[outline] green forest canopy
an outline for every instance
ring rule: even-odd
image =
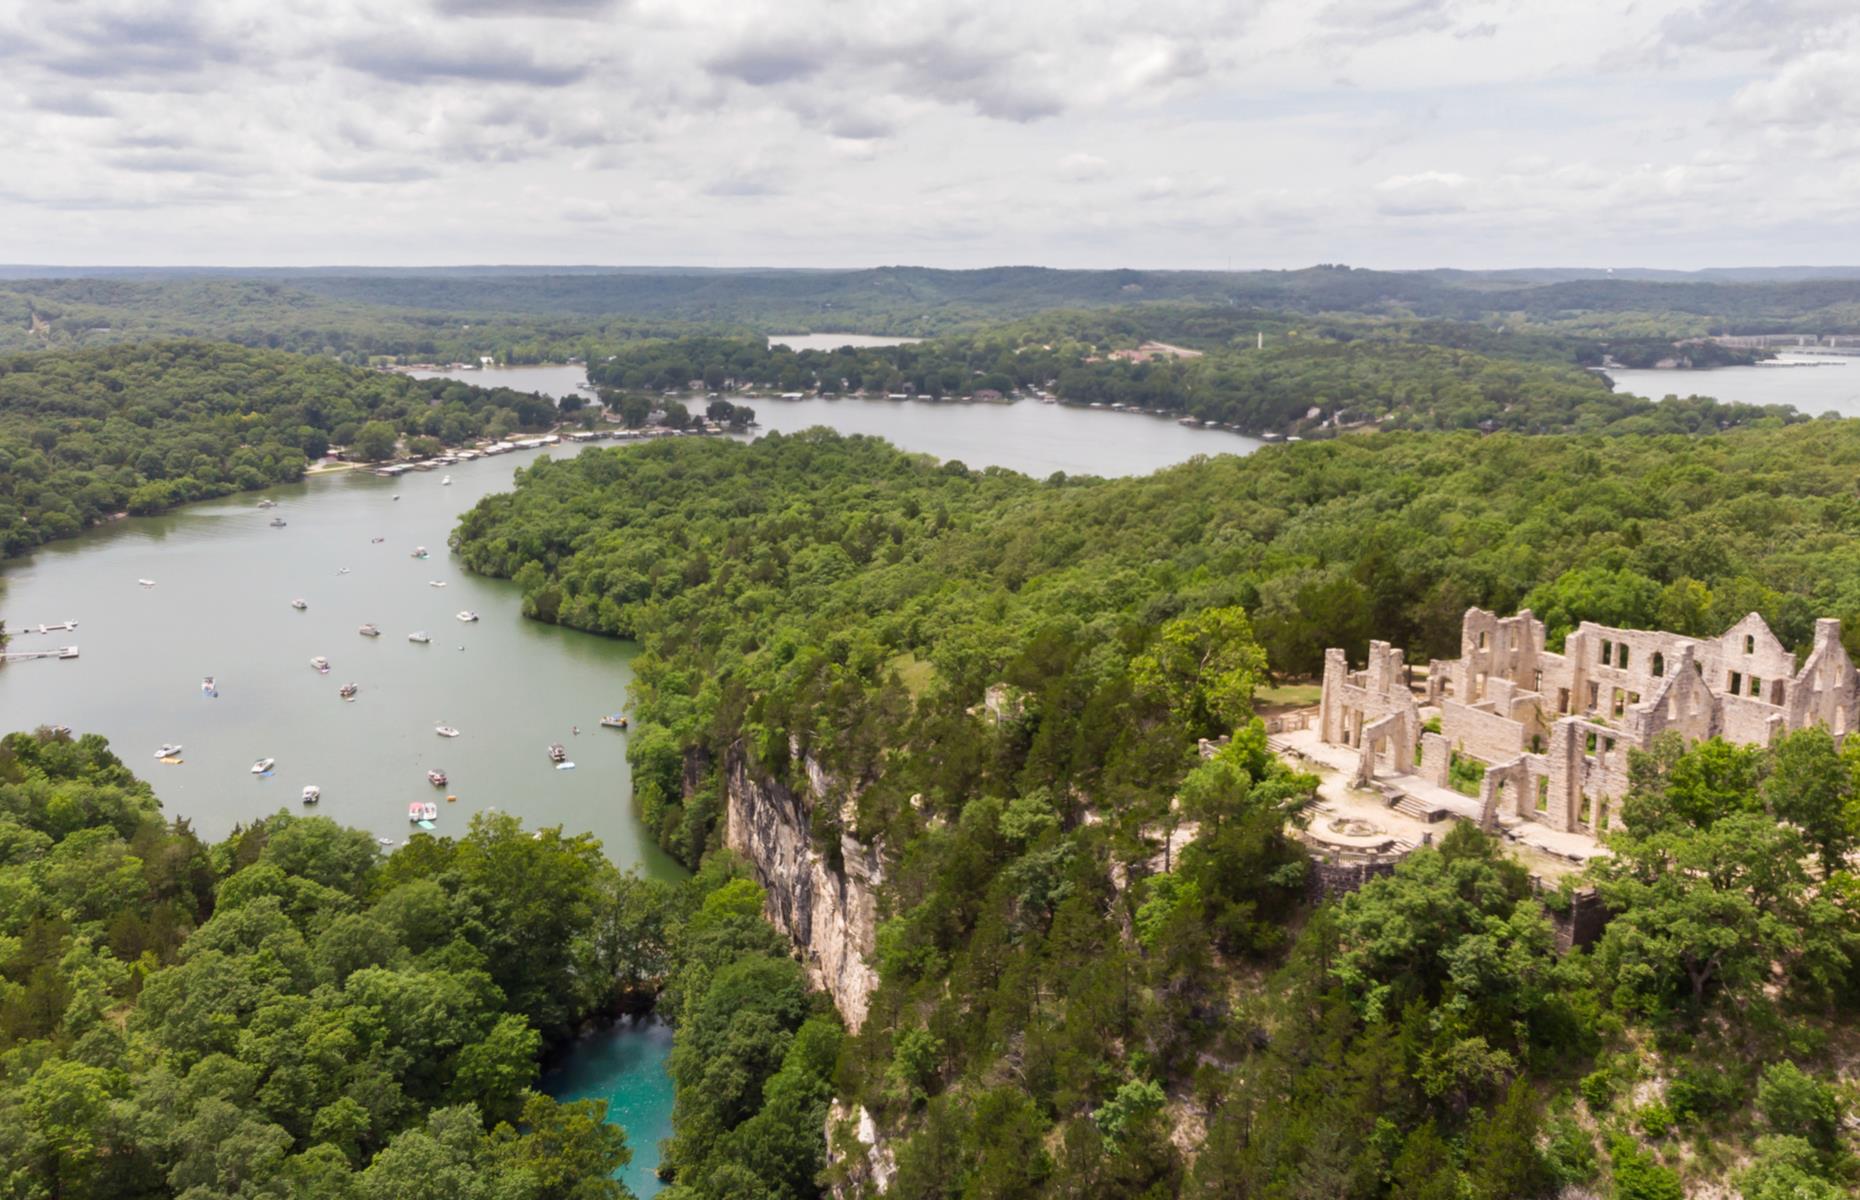
[[[1708,399],[1654,401],[1613,391],[1600,375],[1577,366],[1577,358],[1607,353],[1602,343],[1491,334],[1480,327],[1437,323],[1289,322],[1284,314],[1253,314],[1253,318],[1160,306],[1107,313],[1057,313],[987,330],[898,346],[796,351],[755,338],[702,335],[634,341],[588,367],[590,381],[610,391],[683,391],[694,382],[709,390],[760,386],[787,391],[965,398],[990,391],[1006,396],[1049,387],[1067,403],[1118,405],[1234,426],[1247,432],[1328,435],[1348,427],[1633,433],[1713,432],[1737,425],[1806,419],[1790,407],[1722,404]],[[1197,356],[1124,362],[1111,353],[1172,335],[1204,351]],[[1270,345],[1258,349],[1254,332],[1267,324],[1274,329]]]
[[[0,738],[0,1185],[9,1197],[222,1200],[617,1200],[627,1192],[609,1176],[633,1153],[596,1101],[559,1104],[536,1091],[540,1058],[586,1023],[665,989],[660,1009],[679,1022],[671,1068],[681,1086],[674,1162],[695,1174],[731,1171],[747,1156],[772,1180],[810,1179],[823,1167],[821,1130],[839,1030],[761,915],[761,891],[719,863],[703,877],[673,885],[618,872],[590,836],[526,830],[509,814],[480,813],[460,839],[416,835],[385,859],[367,832],[281,812],[207,846],[181,820],[165,821],[150,791],[96,738],[44,732]],[[729,1024],[735,1013],[754,1013],[753,1029]]]
[[[1591,875],[1616,917],[1592,952],[1558,953],[1551,919],[1566,898],[1540,895],[1484,835],[1463,826],[1340,904],[1306,907],[1304,854],[1285,834],[1311,784],[1272,760],[1244,702],[1267,668],[1309,670],[1324,645],[1388,635],[1420,656],[1453,648],[1467,603],[1708,632],[1755,608],[1799,649],[1818,613],[1855,613],[1858,429],[1823,423],[1702,438],[1542,438],[1389,434],[1191,463],[1144,479],[1031,481],[1004,471],[974,472],[821,431],[751,444],[673,444],[536,465],[462,521],[457,544],[469,565],[516,579],[534,616],[641,640],[634,786],[663,842],[688,862],[716,851],[720,768],[737,765],[798,788],[803,757],[856,788],[856,806],[813,812],[815,843],[829,863],[849,832],[886,860],[871,1016],[839,1057],[835,1090],[875,1113],[897,1159],[893,1196],[1535,1196],[1611,1182],[1615,1196],[1678,1195],[1682,1180],[1737,1185],[1747,1198],[1843,1195],[1860,1177],[1827,1064],[1860,1042],[1860,888],[1842,856],[1860,830],[1860,756],[1813,730],[1766,750],[1666,744],[1638,761],[1614,856]],[[1195,739],[1227,732],[1233,744],[1203,761]],[[1179,826],[1193,834],[1171,862],[1161,844]],[[691,1180],[695,1197],[734,1195],[722,1182]]]
[[[360,370],[322,359],[207,342],[162,342],[73,352],[0,356],[0,556],[12,556],[55,537],[68,536],[115,512],[148,513],[182,503],[302,478],[308,461],[323,455],[331,445],[378,440],[391,452],[397,436],[431,437],[435,446],[554,422],[554,401],[534,394]]]

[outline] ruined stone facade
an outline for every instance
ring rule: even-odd
[[[1402,651],[1380,641],[1371,643],[1367,669],[1350,673],[1343,650],[1327,649],[1320,710],[1320,738],[1327,742],[1361,748],[1358,782],[1367,782],[1380,769],[1403,774],[1414,762],[1414,748],[1422,730],[1419,709],[1408,683]]]
[[[1812,649],[1800,667],[1758,614],[1750,613],[1717,638],[1697,639],[1671,633],[1622,629],[1584,622],[1567,637],[1562,653],[1546,650],[1544,626],[1527,610],[1507,618],[1473,607],[1464,615],[1460,657],[1431,662],[1424,700],[1438,709],[1440,733],[1422,733],[1421,708],[1406,680],[1401,651],[1372,642],[1367,669],[1351,673],[1341,649],[1327,651],[1319,733],[1324,742],[1360,749],[1357,782],[1407,775],[1437,788],[1446,786],[1454,754],[1485,764],[1480,807],[1488,829],[1502,822],[1541,822],[1558,831],[1595,835],[1608,827],[1615,805],[1628,790],[1627,752],[1647,748],[1660,733],[1675,729],[1690,742],[1716,736],[1738,743],[1769,744],[1779,733],[1820,725],[1843,737],[1860,718],[1860,676],[1842,646],[1838,620],[1818,620]]]

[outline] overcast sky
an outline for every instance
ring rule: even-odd
[[[1638,265],[1667,267],[1860,261],[1860,4],[1852,0],[1333,0],[774,0],[0,0],[0,262],[341,264],[572,263],[819,266],[1036,264],[1159,267]]]

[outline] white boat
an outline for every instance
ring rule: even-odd
[[[156,584],[155,580],[143,578],[137,580],[138,584],[144,588],[153,588]]]
[[[452,479],[449,474],[442,479],[442,486],[450,486],[452,483]]]
[[[350,568],[346,567],[340,567],[337,573],[338,576],[347,576],[350,572]]]
[[[371,638],[380,636],[380,631],[377,626],[371,623],[362,624],[358,629],[358,633],[362,636]]]
[[[550,761],[558,764],[567,761],[567,756],[565,748],[561,743],[551,743],[547,751]]]
[[[576,764],[571,761],[564,761],[556,764],[554,769],[561,770],[570,770],[575,769]]]
[[[629,726],[629,719],[623,714],[616,713],[601,717],[599,723],[602,727],[627,730]]]
[[[178,757],[182,751],[182,745],[178,743],[170,744],[164,743],[153,756],[158,759]]]
[[[436,803],[415,801],[409,804],[408,815],[410,822],[433,821],[438,818],[438,809]]]
[[[301,598],[292,599],[290,606],[294,609],[300,611],[306,611],[308,606],[306,601]]]
[[[454,738],[460,735],[457,729],[448,725],[443,724],[435,725],[435,731],[439,736],[449,738]]]
[[[307,805],[317,803],[320,799],[320,788],[315,785],[307,785],[303,788],[302,795],[302,802]]]
[[[385,847],[390,847],[396,844],[393,838],[379,837],[376,840],[379,845]]]
[[[276,502],[268,498],[261,498],[257,503],[257,507],[261,509],[268,509],[276,506]]]
[[[479,620],[479,616],[475,611],[469,610],[462,610],[455,615],[459,621],[467,623],[475,622]]]
[[[353,683],[349,683],[342,686],[339,690],[339,695],[342,700],[352,702],[359,690],[358,686]]]
[[[423,631],[416,631],[408,635],[408,640],[413,643],[422,644],[430,643],[430,635]]]
[[[251,768],[251,773],[262,776],[268,774],[275,765],[275,758],[265,757],[256,761]]]
[[[385,537],[377,536],[371,539],[371,544],[380,544],[385,542]]]
[[[435,588],[443,588],[447,586],[446,581],[434,580],[429,580],[429,586]]]
[[[329,662],[327,658],[322,656],[316,656],[310,659],[311,666],[321,674],[328,674],[330,667]]]
[[[201,687],[202,692],[205,696],[212,697],[218,697],[217,685],[213,676],[206,676],[203,680]]]
[[[417,559],[424,559],[429,557],[429,553],[425,547],[420,546],[411,552],[411,556]]]

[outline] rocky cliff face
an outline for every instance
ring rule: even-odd
[[[801,760],[808,783],[802,794],[756,773],[740,745],[728,751],[723,766],[726,811],[725,844],[751,864],[768,897],[769,916],[802,953],[813,980],[830,995],[847,1026],[856,1032],[865,1018],[877,978],[869,960],[874,947],[877,890],[882,881],[882,866],[878,852],[846,834],[840,842],[842,866],[836,870],[813,846],[809,828],[816,804],[848,804],[851,798],[810,757]]]

